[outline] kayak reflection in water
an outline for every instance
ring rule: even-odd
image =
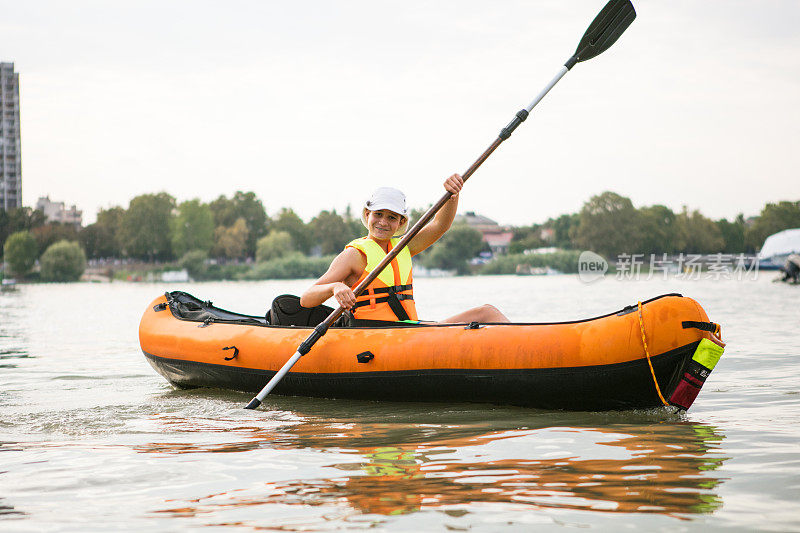
[[[287,507],[316,508],[321,522],[330,527],[334,509],[346,507],[364,514],[391,516],[436,511],[485,520],[491,504],[515,524],[533,511],[552,509],[610,514],[636,514],[667,515],[684,521],[716,512],[724,506],[722,486],[728,478],[720,469],[730,458],[722,453],[725,434],[716,426],[663,419],[663,414],[643,415],[641,411],[612,414],[515,411],[501,409],[490,417],[478,409],[453,410],[427,411],[421,414],[409,410],[394,411],[364,403],[336,406],[333,418],[330,403],[310,402],[305,406],[324,406],[323,415],[292,411],[294,421],[272,426],[239,427],[236,419],[211,421],[206,430],[231,436],[220,442],[154,442],[134,447],[139,453],[182,454],[241,453],[257,450],[276,450],[290,462],[294,452],[314,451],[339,455],[344,461],[326,465],[318,476],[290,476],[261,484],[241,481],[219,492],[188,500],[171,500],[175,504],[158,512],[177,517],[224,517],[232,521],[238,509],[259,509],[264,521],[274,516],[274,505],[293,516]],[[155,422],[167,432],[196,425],[197,421],[173,414],[156,417]],[[600,519],[599,514],[582,516],[591,523]]]
[[[338,304],[351,312],[356,320],[373,320],[418,322],[413,296],[411,258],[429,247],[444,235],[451,225],[457,212],[458,195],[463,186],[461,175],[453,174],[444,183],[444,188],[453,195],[436,214],[432,220],[414,236],[400,253],[360,295],[356,296],[353,290],[398,243],[408,227],[408,212],[404,194],[397,189],[386,187],[378,188],[365,203],[362,213],[362,221],[368,232],[368,236],[351,241],[332,262],[327,272],[313,285],[303,293],[300,303],[303,307],[310,308],[318,306],[331,297],[335,298]],[[486,304],[460,313],[442,321],[446,323],[481,322],[509,322],[508,318],[494,306]]]

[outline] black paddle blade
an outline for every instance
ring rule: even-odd
[[[577,47],[574,56],[570,59],[572,64],[590,59],[600,54],[614,44],[637,16],[630,0],[610,0],[595,18],[585,33]]]

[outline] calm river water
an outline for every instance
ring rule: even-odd
[[[660,411],[579,413],[467,404],[380,403],[270,396],[258,412],[241,409],[252,395],[208,390],[176,391],[147,364],[138,346],[138,321],[147,304],[166,290],[186,290],[223,308],[261,315],[276,294],[301,291],[309,281],[172,284],[34,284],[0,294],[0,531],[173,531],[182,529],[304,531],[358,530],[395,531],[499,531],[572,529],[670,531],[700,530],[800,530],[800,288],[771,283],[772,273],[761,272],[756,281],[604,280],[586,286],[574,276],[418,279],[414,288],[422,318],[437,319],[485,302],[495,303],[516,321],[556,321],[597,316],[662,293],[679,292],[700,301],[713,321],[721,322],[728,349],[689,413],[679,416]]]

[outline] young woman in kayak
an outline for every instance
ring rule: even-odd
[[[411,257],[423,251],[439,239],[450,227],[456,214],[458,202],[458,194],[463,186],[461,175],[453,174],[444,183],[444,188],[453,195],[428,224],[415,235],[408,244],[368,288],[356,297],[353,290],[377,265],[398,242],[408,226],[408,215],[404,193],[392,188],[378,188],[365,204],[362,214],[362,221],[368,230],[368,236],[353,241],[333,260],[327,272],[313,285],[303,293],[300,303],[305,308],[315,307],[333,296],[342,307],[351,311],[355,319],[399,321],[418,321],[413,298]],[[487,304],[460,313],[445,319],[445,323],[480,322],[509,322],[508,318],[492,305]]]

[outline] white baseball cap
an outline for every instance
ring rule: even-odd
[[[406,205],[406,199],[404,193],[397,189],[389,187],[382,187],[375,190],[371,196],[365,203],[362,212],[362,222],[364,226],[368,228],[367,221],[367,215],[369,211],[389,210],[404,217],[405,219],[396,231],[395,236],[404,234],[408,225],[408,211]]]

